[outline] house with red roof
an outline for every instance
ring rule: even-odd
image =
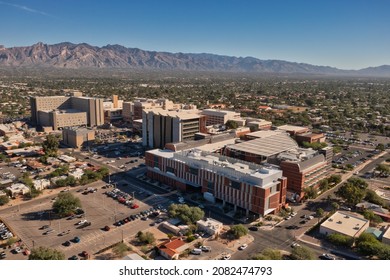
[[[159,245],[157,247],[159,251],[160,255],[167,259],[171,260],[175,259],[177,260],[182,252],[188,248],[188,244],[186,243],[182,240],[178,238],[177,239],[169,240],[165,241]]]

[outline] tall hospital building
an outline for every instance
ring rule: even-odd
[[[68,96],[56,96],[34,97],[30,97],[31,113],[31,119],[32,123],[44,129],[49,128],[56,130],[67,127],[80,126],[86,126],[93,127],[105,124],[104,123],[103,99],[82,96],[82,92],[73,92]]]

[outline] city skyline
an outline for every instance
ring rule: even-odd
[[[210,3],[203,1],[189,1],[184,4],[175,0],[162,4],[156,1],[149,1],[125,3],[120,1],[97,3],[90,1],[77,2],[72,0],[66,2],[38,1],[34,2],[9,0],[0,2],[0,17],[5,28],[0,29],[1,45],[8,47],[31,45],[40,41],[51,44],[68,41],[75,43],[86,43],[97,46],[114,44],[156,51],[195,53],[207,53],[243,57],[250,56],[262,59],[274,59],[336,67],[342,69],[355,69],[390,64],[390,55],[387,50],[390,46],[390,39],[384,37],[390,26],[390,19],[386,14],[390,4],[379,1],[344,1],[340,3],[333,1],[314,3],[310,1],[294,1],[294,5],[285,1],[264,2],[260,1],[248,1],[244,3],[237,1],[214,1]]]

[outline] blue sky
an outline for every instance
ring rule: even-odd
[[[148,50],[193,53],[209,53],[239,56],[250,56],[262,59],[276,59],[337,67],[343,69],[358,69],[370,66],[377,66],[390,63],[390,1],[384,0],[283,0],[155,0],[121,0],[102,1],[94,0],[29,0],[0,0],[0,43],[6,47],[31,45],[39,41],[50,44],[68,41],[75,43],[86,43],[97,46],[116,44]]]

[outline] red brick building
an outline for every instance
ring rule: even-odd
[[[243,212],[247,215],[251,214],[265,215],[271,213],[277,213],[285,205],[287,180],[283,175],[281,170],[271,166],[267,167],[227,157],[195,150],[175,152],[168,150],[157,150],[146,151],[145,160],[148,169],[147,173],[148,177],[186,192],[197,192],[202,193],[207,200],[221,203],[232,208]]]

